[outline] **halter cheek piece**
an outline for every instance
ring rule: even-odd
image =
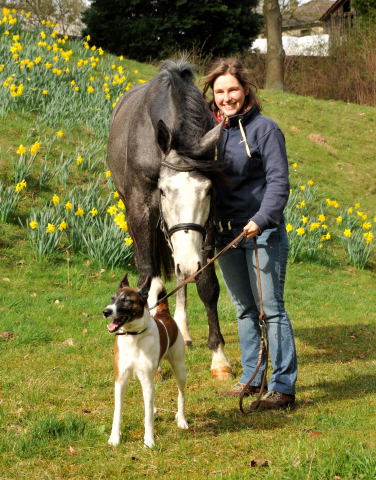
[[[187,234],[189,230],[199,231],[205,241],[206,231],[205,227],[201,226],[200,224],[192,223],[183,223],[177,224],[168,229],[167,229],[164,221],[162,215],[161,211],[161,222],[164,230],[169,242],[171,249],[172,247],[170,241],[171,237],[175,232],[179,231],[183,231]],[[188,166],[189,165],[183,166],[178,166],[170,163],[165,160],[161,161],[161,165],[176,171],[183,172],[187,172],[194,171],[196,167]]]

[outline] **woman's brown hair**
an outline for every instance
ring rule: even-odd
[[[203,93],[205,97],[208,89],[213,89],[214,82],[219,76],[229,74],[233,75],[248,93],[245,98],[244,107],[256,105],[260,112],[262,108],[261,103],[254,91],[255,87],[250,78],[250,73],[238,59],[231,57],[224,59],[220,58],[213,63],[209,69],[208,73],[203,77],[204,83]],[[209,101],[209,106],[213,109],[217,109],[213,97]]]

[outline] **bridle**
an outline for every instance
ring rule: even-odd
[[[205,241],[206,233],[206,227],[196,223],[180,223],[168,228],[163,217],[161,206],[161,202],[159,198],[160,224],[161,228],[164,233],[166,240],[170,247],[173,252],[171,241],[172,235],[178,231],[183,231],[187,233],[191,230],[200,232],[203,238],[203,241]],[[195,167],[187,165],[181,166],[175,165],[165,160],[161,161],[161,165],[171,169],[175,171],[182,172],[190,172],[195,170]]]

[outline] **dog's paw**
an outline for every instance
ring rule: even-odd
[[[114,447],[117,447],[120,443],[120,436],[115,436],[111,435],[108,440],[108,444]]]
[[[185,418],[186,417],[180,417],[177,413],[176,416],[175,416],[178,428],[183,429],[189,429],[188,424]]]
[[[155,446],[155,442],[153,437],[146,437],[145,435],[144,440],[144,446],[149,448],[153,448]]]

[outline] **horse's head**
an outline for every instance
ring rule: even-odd
[[[197,164],[191,159],[171,148],[171,137],[166,127],[163,123],[159,125],[160,131],[158,137],[159,143],[165,155],[162,161],[158,185],[160,192],[160,207],[167,234],[169,238],[175,265],[175,274],[179,279],[183,279],[195,273],[202,265],[202,252],[205,235],[205,228],[210,212],[212,185],[210,179],[197,169]],[[221,125],[209,131],[201,140],[197,146],[196,152],[203,156],[207,152],[212,151],[219,137]]]

